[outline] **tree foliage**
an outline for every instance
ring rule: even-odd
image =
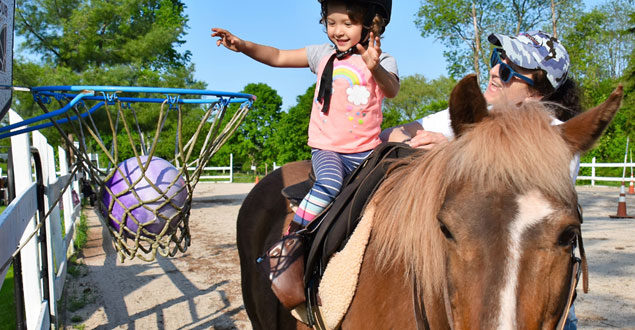
[[[523,31],[534,30],[541,30],[550,31],[551,21],[551,1],[543,0],[514,0],[510,1],[494,0],[479,0],[475,1],[459,0],[426,0],[421,3],[415,22],[423,37],[434,37],[445,45],[444,57],[449,64],[448,71],[450,77],[457,79],[471,72],[480,72],[480,81],[487,81],[489,66],[489,57],[492,47],[487,40],[488,35],[492,33],[499,33],[513,35]],[[562,16],[568,16],[578,12],[577,8],[581,8],[581,0],[562,0],[557,2],[556,18],[558,22],[566,21]],[[474,62],[475,55],[479,59],[477,67]],[[473,17],[472,5],[476,11]],[[476,23],[476,32],[475,34],[474,19]]]
[[[578,80],[582,88],[584,96],[584,107],[590,108],[603,102],[614,89],[620,84],[624,84],[624,100],[621,108],[604,134],[593,149],[583,157],[583,161],[588,162],[594,157],[603,162],[622,162],[625,150],[627,137],[635,138],[634,120],[635,116],[635,103],[632,96],[635,84],[635,62],[633,53],[635,49],[635,8],[632,2],[623,0],[609,2],[579,16],[573,25],[563,32],[566,38],[566,44],[572,63],[571,73]],[[618,169],[614,169],[612,175],[618,175]]]
[[[251,83],[244,87],[242,92],[254,95],[257,97],[250,110],[236,132],[220,150],[215,158],[222,159],[225,165],[229,154],[233,154],[235,163],[242,164],[243,170],[248,170],[253,166],[258,166],[266,164],[270,164],[274,162],[276,149],[273,138],[277,129],[282,116],[281,111],[282,99],[275,90],[263,83]],[[226,116],[232,116],[231,112]]]
[[[297,97],[297,103],[294,107],[289,108],[287,112],[283,112],[280,121],[276,126],[276,130],[273,139],[273,144],[276,149],[276,155],[275,159],[277,164],[282,164],[299,160],[310,159],[311,155],[311,148],[307,145],[308,137],[308,129],[314,94],[315,92],[315,83],[308,88],[304,94]]]
[[[184,43],[183,38],[188,18],[183,14],[184,4],[177,0],[116,0],[112,1],[96,0],[87,1],[79,0],[31,0],[19,1],[16,10],[16,30],[18,34],[24,36],[26,41],[22,46],[26,49],[41,56],[44,61],[79,72],[83,72],[92,67],[108,67],[135,63],[146,67],[160,70],[173,66],[183,66],[189,61],[190,53],[179,54],[174,47]]]
[[[438,106],[439,102],[446,102],[449,98],[449,94],[456,82],[453,78],[441,77],[430,81],[420,74],[415,75],[403,77],[399,80],[401,84],[399,93],[394,99],[385,99],[384,110],[385,115],[382,127],[385,128],[401,124],[412,121],[445,108],[446,107],[430,108],[431,105]]]
[[[25,39],[14,61],[14,84],[21,86],[80,85],[144,86],[205,89],[206,84],[193,79],[194,68],[190,61],[189,50],[181,53],[176,50],[183,42],[188,19],[184,12],[184,3],[176,0],[30,0],[18,2],[15,22],[16,34]],[[153,137],[156,130],[159,110],[159,105],[137,104],[133,106],[138,117],[141,134],[147,137]],[[26,119],[42,113],[40,108],[29,94],[15,94],[13,107]],[[200,121],[202,112],[191,108],[185,111],[184,132],[191,131]],[[112,135],[104,109],[94,113],[94,119],[99,131],[106,135]],[[59,144],[60,136],[54,128],[43,131],[52,144]],[[162,135],[175,134],[175,118],[166,122]],[[167,151],[165,142],[159,146],[160,156],[165,157],[174,155],[174,141],[171,151]],[[115,135],[128,139],[120,125]],[[55,110],[61,106],[53,103],[48,106],[48,110]],[[71,123],[64,128],[70,130]],[[126,118],[131,119],[129,110]],[[137,131],[136,140],[140,139]]]

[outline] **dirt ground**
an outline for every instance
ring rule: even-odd
[[[119,261],[108,233],[91,210],[86,211],[89,219],[89,240],[80,260],[79,275],[68,277],[66,300],[67,310],[64,315],[65,329],[251,329],[242,301],[240,285],[240,272],[235,242],[235,222],[240,204],[254,184],[199,183],[195,191],[190,221],[192,238],[192,244],[186,253],[170,258],[161,257],[150,263],[138,260]],[[583,233],[590,274],[590,293],[579,295],[575,305],[580,329],[635,329],[635,219],[610,219],[607,215],[616,213],[619,189],[602,187],[578,187],[580,199],[584,209]],[[626,196],[630,214],[635,214],[635,196]]]

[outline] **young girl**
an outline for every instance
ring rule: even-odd
[[[240,39],[224,29],[213,28],[212,37],[219,37],[216,43],[234,51],[241,52],[258,61],[274,67],[308,67],[319,77],[311,113],[308,144],[312,149],[312,165],[317,180],[299,206],[289,230],[294,231],[307,225],[329,205],[340,191],[344,178],[356,168],[380,142],[379,136],[382,114],[381,110],[384,97],[394,98],[400,87],[395,59],[381,50],[380,36],[390,20],[391,0],[356,0],[352,1],[338,0],[320,0],[322,12],[321,23],[325,25],[327,35],[332,44],[315,45],[295,50],[282,50]]]

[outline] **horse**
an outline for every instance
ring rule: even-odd
[[[541,102],[495,105],[489,111],[474,74],[462,79],[454,88],[449,99],[451,123],[456,138],[427,152],[419,151],[393,164],[379,187],[368,203],[363,216],[372,216],[373,226],[361,267],[357,290],[339,327],[347,329],[553,329],[562,322],[573,292],[576,260],[573,256],[577,241],[581,244],[581,216],[574,184],[570,175],[570,164],[574,156],[591,148],[619,109],[623,93],[621,85],[600,105],[574,117],[563,124],[554,126],[548,108]],[[265,275],[258,270],[255,259],[280,238],[293,216],[289,203],[280,193],[281,188],[306,180],[310,171],[310,161],[287,164],[266,176],[252,189],[241,206],[237,221],[237,243],[240,258],[243,300],[254,329],[308,329],[306,325],[296,320],[277,300]]]

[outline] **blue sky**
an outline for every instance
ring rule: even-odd
[[[243,54],[230,51],[223,47],[216,47],[215,39],[210,36],[212,27],[224,27],[240,38],[282,49],[296,49],[309,45],[329,42],[319,22],[320,7],[317,0],[244,0],[224,1],[216,0],[211,3],[207,1],[186,1],[186,13],[190,18],[188,34],[185,38],[187,42],[183,48],[191,51],[196,68],[195,78],[207,82],[207,89],[223,91],[238,92],[247,84],[253,82],[265,83],[274,88],[283,99],[283,110],[295,105],[297,96],[305,93],[307,88],[318,80],[308,68],[273,68],[255,61]],[[442,55],[443,45],[439,42],[421,37],[414,23],[415,14],[419,6],[419,0],[397,0],[400,5],[394,5],[390,23],[382,41],[382,50],[394,56],[398,64],[400,76],[412,75],[416,73],[422,74],[427,78],[436,78],[445,73],[445,62]]]
[[[215,45],[215,39],[210,36],[212,27],[226,28],[240,38],[282,49],[297,49],[308,45],[329,42],[319,22],[320,7],[317,0],[276,0],[272,1],[254,0],[216,0],[210,1],[194,0],[186,2],[186,13],[189,17],[189,28],[183,48],[192,51],[192,60],[196,67],[195,79],[207,82],[209,90],[237,92],[250,82],[265,83],[274,88],[283,99],[283,110],[295,105],[297,96],[305,93],[306,89],[318,79],[308,68],[273,68],[255,61],[240,53],[236,53]],[[417,0],[395,0],[393,6],[391,21],[382,40],[382,50],[396,57],[401,77],[419,73],[430,80],[446,74],[446,65],[443,55],[443,45],[431,38],[422,38],[414,23],[415,15],[421,2]],[[584,0],[588,4],[596,4],[601,0]]]

